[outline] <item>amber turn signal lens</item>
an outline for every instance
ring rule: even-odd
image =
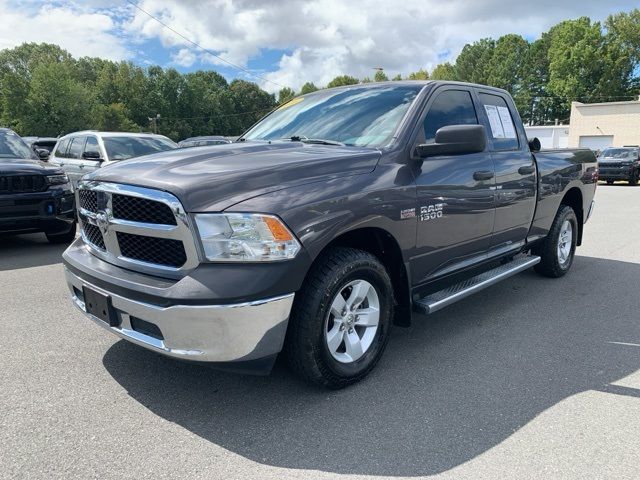
[[[263,220],[269,229],[273,236],[274,240],[281,241],[289,241],[294,240],[292,236],[285,226],[277,219],[272,217],[268,217],[264,216]]]

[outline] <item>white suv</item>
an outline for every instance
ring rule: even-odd
[[[74,189],[81,177],[93,171],[110,163],[149,154],[178,148],[177,144],[165,136],[155,134],[141,133],[115,132],[81,131],[72,133],[62,137],[58,140],[49,160],[50,163],[59,165],[65,172],[71,181]]]

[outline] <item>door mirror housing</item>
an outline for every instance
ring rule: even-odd
[[[82,158],[87,160],[102,161],[101,154],[97,151],[86,151],[82,154]]]
[[[457,155],[475,153],[481,152],[485,150],[487,138],[486,133],[486,128],[482,125],[450,125],[438,129],[435,136],[435,143],[417,145],[417,152],[421,158],[442,155]]]
[[[50,153],[48,150],[40,148],[37,148],[35,151],[39,159],[45,161],[49,159]]]
[[[534,137],[530,139],[529,138],[528,142],[530,150],[534,153],[540,151],[542,147],[541,148],[541,143],[539,139],[536,137]]]

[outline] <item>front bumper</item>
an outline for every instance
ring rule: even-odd
[[[50,188],[43,192],[8,194],[0,195],[0,232],[7,233],[17,233],[40,232],[54,233],[67,230],[75,220],[75,201],[73,193],[67,188]]]
[[[124,339],[143,347],[171,357],[203,362],[249,362],[274,356],[281,350],[286,332],[288,320],[294,297],[293,293],[263,300],[243,303],[200,305],[173,305],[164,307],[130,299],[94,285],[65,267],[66,279],[75,305],[95,323]],[[87,287],[110,297],[119,322],[118,326],[112,326],[86,312],[83,294],[83,287]],[[150,333],[148,328],[141,329],[139,320],[155,325],[160,333]]]

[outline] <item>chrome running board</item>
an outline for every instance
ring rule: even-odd
[[[539,263],[541,258],[537,256],[527,256],[518,258],[500,266],[477,275],[457,284],[451,286],[431,294],[414,302],[413,306],[415,311],[425,314],[430,314],[512,276],[521,272]]]

